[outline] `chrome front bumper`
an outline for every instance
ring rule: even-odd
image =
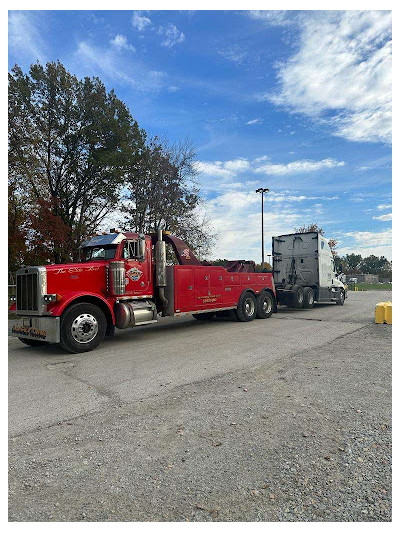
[[[31,316],[26,316],[24,317],[19,317],[17,322],[13,323],[10,329],[10,336],[35,340],[43,341],[51,343],[60,343],[60,317],[45,317],[41,316],[37,317]]]

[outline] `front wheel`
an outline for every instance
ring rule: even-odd
[[[263,319],[268,318],[272,315],[273,309],[273,297],[268,291],[264,291],[260,294],[259,294],[256,300],[256,314],[257,318]]]
[[[344,305],[345,297],[345,293],[343,289],[341,289],[339,293],[339,299],[335,301],[337,305]]]
[[[254,319],[256,315],[256,299],[253,293],[249,292],[245,292],[240,297],[237,309],[235,311],[236,316],[238,320],[243,322],[250,321]]]
[[[61,320],[60,342],[63,348],[72,353],[79,353],[91,351],[99,345],[104,338],[107,327],[107,321],[101,309],[95,305],[88,303],[77,303],[66,310]]]

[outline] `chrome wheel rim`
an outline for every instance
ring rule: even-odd
[[[247,298],[245,301],[244,306],[246,315],[248,316],[252,316],[254,314],[255,308],[254,300],[251,298]]]
[[[76,317],[72,324],[71,329],[71,334],[75,341],[79,343],[84,344],[88,343],[94,339],[98,332],[98,322],[96,318],[90,314],[86,313],[80,315]]]
[[[272,306],[270,298],[266,297],[263,298],[263,303],[262,305],[264,313],[266,314],[270,313]]]
[[[312,305],[314,302],[314,297],[312,292],[310,292],[308,296],[308,301],[309,305]]]
[[[298,300],[299,304],[302,304],[303,302],[304,296],[303,292],[299,291],[298,296]]]

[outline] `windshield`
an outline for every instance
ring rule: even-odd
[[[84,247],[81,251],[80,262],[85,262],[89,261],[113,259],[118,245],[102,245],[104,246]]]

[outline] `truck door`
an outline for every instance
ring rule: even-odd
[[[330,300],[332,292],[333,279],[332,262],[332,257],[328,243],[328,241],[320,236],[319,237],[318,241],[319,245],[319,300]]]
[[[146,242],[146,257],[144,261],[140,262],[138,259],[138,240],[127,240],[124,244],[122,255],[122,258],[125,262],[125,273],[126,295],[139,296],[151,296],[152,292],[150,270],[150,263],[148,259],[148,245]]]

